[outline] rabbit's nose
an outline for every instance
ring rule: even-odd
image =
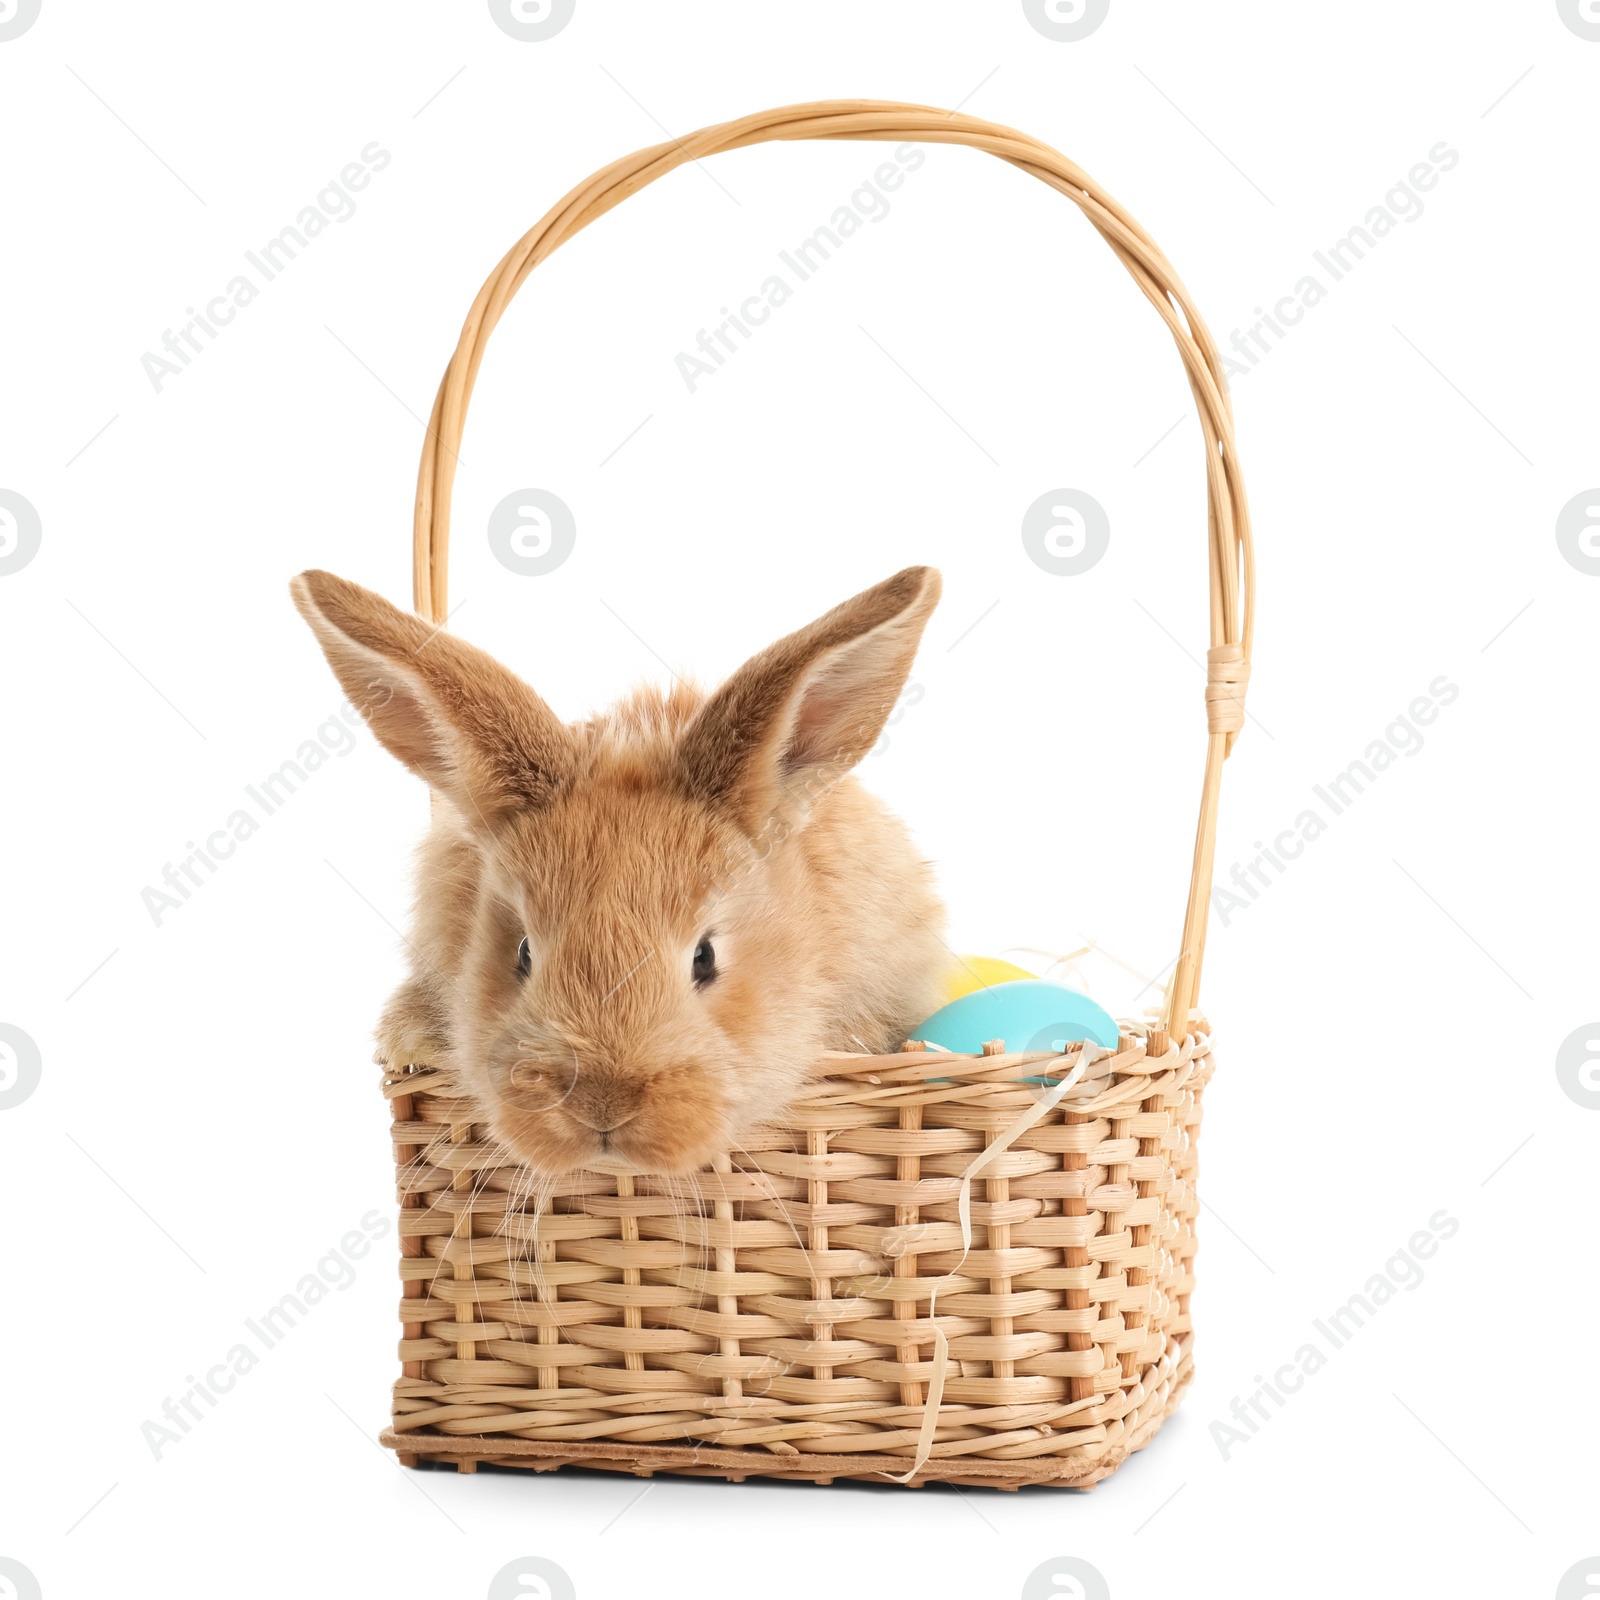
[[[565,1108],[574,1119],[599,1134],[609,1134],[637,1116],[642,1108],[638,1085],[611,1080],[607,1075],[596,1074],[587,1080],[581,1073]]]
[[[621,1113],[614,1108],[597,1109],[568,1105],[569,1113],[583,1125],[600,1134],[607,1135],[634,1119],[638,1114],[637,1109]]]

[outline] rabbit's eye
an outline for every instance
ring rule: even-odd
[[[711,942],[703,938],[695,948],[692,961],[692,977],[697,986],[704,986],[710,983],[716,975],[715,953]]]
[[[517,954],[517,971],[519,978],[525,978],[531,973],[531,947],[528,939],[525,935],[520,942]]]

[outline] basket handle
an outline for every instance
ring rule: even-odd
[[[1060,191],[1080,207],[1165,322],[1179,351],[1199,415],[1205,447],[1208,488],[1210,631],[1206,692],[1207,756],[1182,943],[1168,990],[1164,1026],[1179,1041],[1187,1036],[1204,951],[1222,767],[1242,726],[1253,630],[1254,567],[1248,508],[1235,448],[1230,400],[1216,345],[1173,269],[1140,225],[1085,173],[1055,150],[1021,132],[955,112],[897,102],[832,100],[771,109],[635,152],[602,169],[572,190],[506,254],[477,295],[436,396],[422,450],[414,520],[414,605],[423,619],[441,624],[447,615],[447,561],[451,494],[468,403],[489,336],[523,281],[554,250],[633,193],[689,161],[767,141],[812,139],[905,140],[968,145],[997,156]]]

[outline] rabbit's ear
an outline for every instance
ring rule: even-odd
[[[710,697],[681,738],[679,753],[686,786],[696,797],[731,809],[744,827],[754,831],[782,809],[809,801],[862,758],[876,742],[905,683],[926,622],[940,595],[940,575],[932,568],[914,566],[867,590],[753,657]]]
[[[459,808],[466,823],[492,830],[512,811],[548,803],[575,765],[572,736],[531,688],[483,651],[395,607],[377,594],[326,572],[312,570],[291,580],[292,599],[316,636],[345,693],[387,749]]]

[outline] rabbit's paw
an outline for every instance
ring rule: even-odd
[[[448,1048],[442,1025],[434,1007],[414,985],[406,984],[397,991],[386,1007],[377,1029],[374,1061],[393,1070],[409,1066],[426,1067],[442,1064]]]

